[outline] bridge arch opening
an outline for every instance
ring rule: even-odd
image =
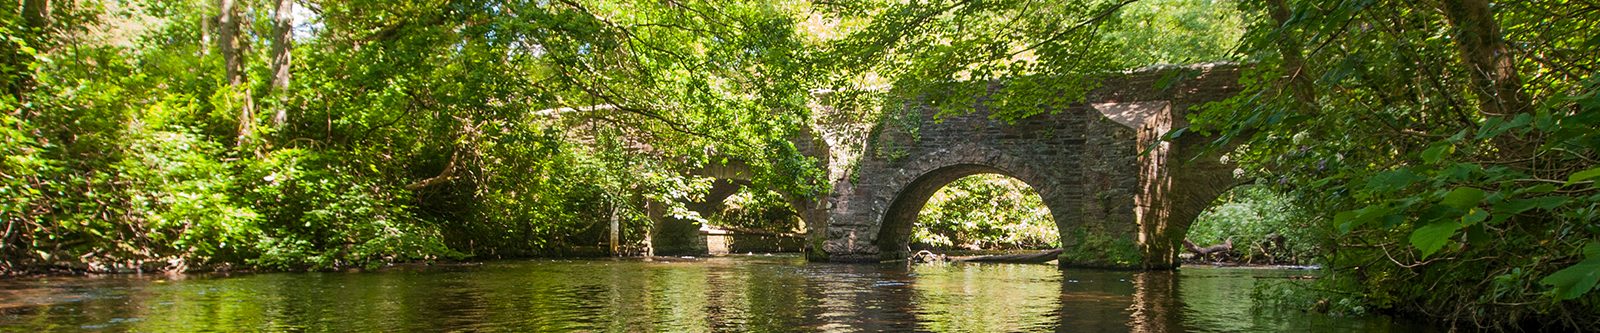
[[[1184,231],[1184,239],[1201,251],[1187,250],[1179,257],[1187,263],[1206,263],[1225,262],[1243,264],[1284,265],[1303,265],[1312,263],[1310,254],[1319,252],[1311,239],[1324,239],[1328,231],[1315,227],[1316,221],[1308,210],[1296,204],[1289,196],[1266,185],[1244,184],[1224,190]]]
[[[938,245],[947,245],[951,248],[973,250],[1018,249],[1021,242],[1021,248],[1060,248],[1059,223],[1036,189],[1038,185],[1000,168],[977,164],[958,164],[932,170],[911,181],[897,193],[885,212],[875,243],[884,258],[905,258],[915,251]],[[954,235],[950,233],[995,227],[1011,229],[1007,230],[987,230],[988,235]],[[1018,208],[1032,210],[1011,216],[1013,220],[995,213],[1002,210]],[[952,209],[988,210],[975,214],[971,211],[946,211]],[[1011,238],[1007,241],[997,242],[995,238]],[[931,244],[943,240],[948,244]],[[976,192],[970,187],[982,187]],[[1001,219],[1001,221],[974,219]]]
[[[938,190],[918,214],[912,233],[911,250],[1024,250],[1054,248],[1059,247],[1058,231],[1050,212],[1034,189],[1021,181],[1004,175],[990,173],[967,176],[956,180]]]
[[[746,178],[730,178],[712,178],[705,193],[681,202],[685,211],[674,214],[663,208],[652,211],[651,255],[679,256],[720,255],[738,253],[802,252],[805,248],[805,234],[809,232],[803,202],[796,202],[794,196],[755,185]]]

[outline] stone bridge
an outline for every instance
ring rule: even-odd
[[[1201,65],[1135,72],[1108,79],[1082,103],[1008,123],[991,119],[983,97],[974,96],[971,112],[936,120],[934,108],[912,103],[909,112],[919,112],[910,123],[879,124],[855,164],[856,168],[835,182],[834,191],[810,222],[813,247],[810,258],[831,261],[875,261],[907,258],[911,229],[921,208],[937,190],[958,178],[981,173],[996,173],[1016,178],[1035,188],[1055,219],[1064,251],[1059,261],[1063,266],[1159,269],[1176,268],[1179,244],[1192,221],[1219,195],[1236,184],[1231,166],[1203,148],[1211,139],[1187,134],[1167,142],[1159,139],[1171,129],[1187,126],[1184,115],[1197,106],[1237,94],[1238,72],[1232,65]]]
[[[690,255],[706,255],[709,251],[706,235],[702,231],[702,224],[698,221],[670,216],[664,204],[647,201],[645,213],[652,222],[649,254],[667,256]],[[753,172],[750,165],[737,159],[724,159],[712,158],[721,162],[713,162],[698,168],[682,171],[687,175],[711,178],[712,182],[704,195],[681,202],[684,208],[705,217],[713,216],[725,208],[724,201],[744,187],[752,185]],[[827,218],[821,198],[809,198],[779,191],[801,220],[811,226]],[[810,133],[802,133],[802,137],[792,140],[800,152],[819,161],[828,161],[828,151],[824,142]]]

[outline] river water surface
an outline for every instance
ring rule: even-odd
[[[630,259],[500,261],[476,265],[405,267],[362,273],[286,273],[176,277],[164,276],[60,277],[0,280],[0,332],[99,331],[179,332],[192,331],[339,331],[344,332],[415,331],[642,331],[687,332],[720,331],[785,332],[919,331],[1198,332],[1280,331],[1287,332],[1408,332],[1426,329],[1381,317],[1336,317],[1256,303],[1250,296],[1257,285],[1302,281],[1311,271],[1187,267],[1178,271],[1149,273],[1061,269],[1048,265],[989,264],[877,265],[808,263],[803,258],[783,256],[736,256],[665,261]]]

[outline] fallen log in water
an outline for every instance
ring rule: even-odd
[[[991,262],[1014,263],[1045,263],[1058,258],[1063,251],[1060,249],[1053,249],[1037,252],[1039,253],[1029,253],[1002,255],[972,256],[954,257],[950,257],[950,261],[961,262]]]
[[[1223,243],[1205,247],[1199,247],[1191,241],[1187,239],[1183,239],[1183,244],[1186,250],[1197,255],[1206,260],[1210,260],[1211,254],[1226,253],[1231,253],[1233,250],[1233,244],[1231,238],[1229,238]]]
[[[945,255],[936,254],[927,250],[923,250],[918,252],[909,259],[910,262],[917,263],[928,263],[941,262],[946,260]]]

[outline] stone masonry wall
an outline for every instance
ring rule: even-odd
[[[1176,143],[1160,143],[1157,139],[1169,129],[1187,125],[1182,118],[1190,109],[1207,102],[1226,98],[1236,92],[1237,72],[1232,65],[1207,65],[1142,71],[1112,78],[1089,94],[1088,101],[1010,123],[990,119],[987,107],[975,97],[969,113],[935,120],[935,110],[916,101],[906,101],[907,112],[879,123],[866,143],[853,174],[838,181],[827,205],[827,220],[812,231],[822,252],[811,257],[834,261],[875,261],[905,258],[910,231],[917,214],[931,195],[946,184],[964,176],[981,173],[998,173],[1016,178],[1037,189],[1056,222],[1065,248],[1061,263],[1070,266],[1170,269],[1176,257],[1175,245],[1197,214],[1231,184],[1231,168],[1212,158],[1192,158],[1208,140],[1196,137],[1182,138]]]
[[[1085,111],[1080,109],[1049,112],[1009,124],[991,119],[984,104],[973,103],[974,112],[935,121],[935,109],[908,101],[910,111],[901,117],[891,117],[875,131],[847,186],[842,186],[834,194],[832,215],[823,249],[834,261],[871,261],[904,257],[911,227],[916,215],[932,194],[947,183],[968,175],[983,173],[998,173],[1016,178],[1036,188],[1060,226],[1083,227],[1081,216],[1083,192],[1079,153],[1084,143]]]

